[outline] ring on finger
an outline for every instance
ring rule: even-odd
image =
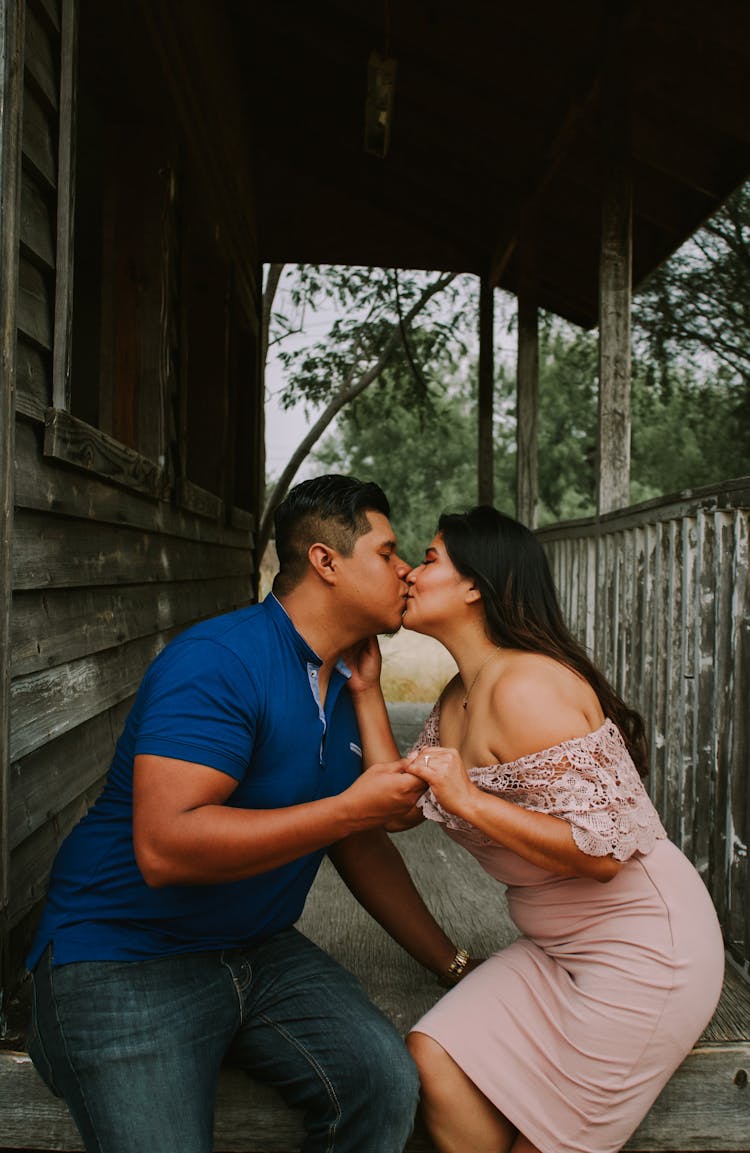
[[[424,762],[426,767],[429,767],[430,755],[426,754],[424,758]]]

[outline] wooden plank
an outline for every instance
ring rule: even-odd
[[[730,810],[733,747],[732,736],[733,704],[729,689],[732,677],[732,654],[734,635],[732,616],[732,605],[734,594],[733,554],[734,550],[734,525],[732,513],[715,513],[717,540],[716,565],[715,569],[716,685],[713,722],[715,739],[716,773],[716,813],[724,817],[712,823],[711,852],[713,883],[711,892],[723,930],[726,935],[730,913],[730,902],[728,880],[732,846],[732,840],[726,818]]]
[[[55,262],[55,249],[53,220],[47,195],[41,190],[36,180],[29,173],[23,172],[22,177],[20,242],[27,253],[32,255],[36,263],[43,265],[53,270]]]
[[[135,692],[148,665],[180,629],[170,629],[158,634],[135,640],[119,647],[73,661],[64,666],[16,679],[11,686],[11,728],[10,753],[12,761],[18,760],[51,741],[117,704]]]
[[[51,286],[48,276],[21,255],[19,267],[17,322],[18,330],[41,348],[48,350],[52,348],[52,313]]]
[[[81,795],[90,793],[108,769],[116,742],[134,698],[130,694],[110,708],[46,744],[39,749],[14,763],[12,769],[10,819],[10,846],[12,851],[49,821],[56,823],[58,814],[77,801]]]
[[[72,517],[120,525],[124,524],[147,531],[250,550],[252,546],[252,535],[244,528],[232,528],[192,516],[164,501],[148,499],[143,495],[116,487],[98,476],[62,467],[54,459],[43,457],[39,430],[23,424],[17,428],[15,490],[17,507],[52,512]]]
[[[694,862],[694,820],[696,777],[696,731],[697,721],[696,646],[698,633],[696,619],[698,588],[697,554],[698,546],[698,528],[695,518],[686,518],[683,524],[682,570],[683,574],[681,615],[680,622],[681,646],[681,676],[682,732],[680,744],[680,765],[679,769],[681,822],[680,833],[680,846],[690,860]]]
[[[665,607],[667,619],[667,654],[665,716],[664,722],[665,744],[665,792],[663,817],[668,834],[679,846],[681,842],[681,774],[682,762],[681,755],[683,707],[682,658],[682,639],[681,624],[683,589],[682,545],[683,533],[683,520],[677,520],[670,523],[668,536],[669,548],[666,570],[668,577],[668,603]]]
[[[62,0],[62,33],[60,79],[60,109],[58,155],[57,243],[56,254],[57,275],[54,319],[53,404],[58,408],[70,409],[73,308],[73,275],[74,253],[76,102],[78,0]]]
[[[51,109],[56,110],[58,106],[58,68],[56,58],[59,54],[59,43],[46,22],[42,22],[37,15],[34,7],[32,3],[27,6],[25,25],[25,44],[24,67],[48,103]]]
[[[224,503],[221,497],[193,483],[188,478],[183,477],[179,485],[179,502],[182,507],[199,516],[218,522],[223,519]]]
[[[14,589],[41,589],[93,585],[113,585],[175,580],[187,581],[226,577],[249,577],[252,570],[251,558],[246,551],[171,537],[167,538],[127,528],[87,521],[70,520],[16,510],[16,545],[14,559]]]
[[[750,960],[750,871],[748,859],[750,852],[750,788],[748,784],[748,757],[750,753],[750,742],[748,738],[750,689],[750,546],[747,515],[736,512],[733,519],[734,546],[733,555],[733,595],[731,608],[733,626],[731,679],[729,689],[732,702],[732,728],[733,748],[728,818],[731,838],[729,861],[729,899],[728,938],[738,959]]]
[[[0,911],[7,905],[8,889],[9,722],[11,586],[14,509],[13,490],[13,465],[15,450],[16,336],[18,296],[17,277],[20,226],[20,167],[19,160],[22,117],[22,53],[24,21],[23,0],[13,0],[0,6]]]
[[[56,121],[51,111],[41,101],[30,87],[26,86],[23,105],[23,127],[22,148],[25,165],[30,166],[50,191],[55,191],[57,184],[57,166],[56,162],[57,134]]]
[[[696,653],[696,696],[695,771],[696,779],[693,821],[693,861],[711,892],[712,886],[710,852],[712,818],[716,812],[716,761],[713,728],[714,719],[716,642],[715,549],[715,528],[713,515],[701,512],[697,515],[698,543],[697,573],[698,585],[696,592],[698,600],[695,635]]]
[[[233,506],[230,510],[230,522],[232,527],[248,533],[253,532],[255,527],[255,518],[253,513],[243,508]]]
[[[645,520],[651,523],[662,523],[679,517],[692,516],[700,509],[707,511],[737,508],[750,508],[750,477],[746,476],[696,489],[689,489],[679,493],[672,493],[602,515],[581,518],[544,527],[536,530],[539,539],[543,542],[590,535],[598,530],[604,532],[631,528]]]
[[[634,530],[631,579],[632,583],[632,595],[630,628],[631,636],[631,647],[630,666],[628,672],[628,698],[642,715],[645,715],[644,700],[644,687],[646,650],[644,645],[643,624],[645,617],[645,567],[646,563],[645,542],[645,527]]]
[[[733,1045],[701,1044],[695,1048],[663,1091],[637,1131],[625,1145],[623,1149],[645,1152],[679,1149],[683,1153],[717,1150],[746,1150],[750,1128],[750,1098],[746,1072],[743,1080],[741,1073],[750,1065],[750,1041]]]
[[[747,1087],[733,1080],[750,1061],[750,1044],[727,1047],[703,1045],[691,1054],[658,1099],[643,1124],[623,1148],[633,1153],[653,1153],[664,1150],[680,1149],[684,1153],[742,1153],[747,1147]],[[299,1115],[286,1108],[275,1091],[249,1079],[239,1070],[223,1069],[217,1097],[214,1150],[236,1153],[284,1153],[301,1147],[302,1127]],[[25,1053],[0,1053],[0,1117],[3,1148],[47,1150],[83,1150],[83,1146],[62,1102],[48,1091]],[[406,1153],[421,1153],[433,1149],[420,1124],[406,1146]]]
[[[249,604],[250,584],[247,578],[222,578],[191,583],[163,582],[144,585],[129,585],[123,588],[57,589],[42,591],[16,592],[13,599],[11,666],[13,678],[39,671],[143,636],[219,614]]]
[[[168,493],[169,479],[166,470],[134,449],[127,447],[118,440],[82,421],[61,408],[53,408],[47,413],[44,449],[46,455],[109,479],[120,485],[151,496],[162,497]]]
[[[49,405],[51,396],[51,359],[49,353],[42,350],[29,343],[19,334],[16,352],[17,404],[20,411],[37,420],[44,420],[46,409]]]
[[[750,982],[729,962],[726,968],[722,991],[719,1003],[712,1019],[701,1038],[703,1042],[733,1043],[740,1039],[750,1038]]]

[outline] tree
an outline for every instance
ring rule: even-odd
[[[349,406],[338,423],[336,433],[329,436],[315,453],[315,458],[325,469],[348,472],[379,484],[389,496],[394,524],[398,533],[400,555],[417,564],[434,533],[440,511],[465,509],[476,501],[476,449],[475,392],[466,381],[436,382],[429,397],[416,401],[394,371]]]
[[[750,181],[739,188],[687,242],[649,278],[634,302],[634,319],[644,358],[650,360],[658,368],[660,385],[667,386],[673,371],[697,356],[699,366],[714,369],[721,364],[728,379],[734,379],[750,389],[750,197]]]
[[[652,275],[634,301],[634,330],[637,352],[646,373],[643,384],[656,391],[651,415],[669,408],[674,395],[681,410],[688,436],[705,445],[705,420],[716,432],[729,453],[718,476],[746,474],[750,457],[750,231],[750,183],[744,183],[687,243]],[[704,475],[702,451],[696,451],[694,465],[698,474]],[[714,415],[721,413],[722,428],[715,428]]]
[[[454,274],[400,274],[392,270],[309,266],[297,266],[292,298],[296,306],[304,305],[314,313],[324,302],[335,303],[338,313],[325,338],[300,349],[281,349],[280,356],[288,373],[281,404],[289,409],[300,402],[325,407],[294,452],[267,499],[257,537],[260,556],[270,536],[274,512],[285,495],[303,460],[337,414],[380,378],[386,369],[398,367],[418,394],[429,392],[431,370],[450,347],[464,347],[460,335],[463,312],[470,295]],[[264,317],[268,316],[267,347],[275,327],[283,332],[288,319],[273,311],[271,304],[264,300]],[[413,353],[418,330],[420,355]],[[267,290],[277,291],[268,274]]]

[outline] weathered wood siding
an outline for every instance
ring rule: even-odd
[[[126,713],[146,666],[170,638],[196,620],[246,604],[253,596],[253,536],[255,479],[262,474],[262,416],[256,376],[245,381],[253,399],[227,397],[227,372],[204,382],[223,414],[240,405],[252,427],[243,429],[244,460],[232,461],[240,481],[219,468],[217,492],[205,491],[191,481],[177,427],[166,432],[166,456],[153,460],[59,407],[76,387],[75,357],[71,381],[55,382],[59,365],[70,366],[70,300],[74,187],[61,185],[61,157],[75,153],[63,136],[71,130],[70,110],[60,115],[65,76],[64,53],[76,44],[76,4],[66,0],[27,0],[25,7],[20,235],[17,250],[15,486],[11,542],[9,789],[5,792],[7,899],[0,911],[4,964],[0,986],[12,985],[19,973],[56,847],[98,792]],[[169,31],[185,8],[164,2],[150,26],[152,56],[183,69],[176,82],[184,86],[172,112],[176,137],[189,114],[195,140],[192,167],[210,169],[215,194],[202,199],[213,234],[223,236],[219,259],[230,272],[234,295],[218,303],[241,321],[245,353],[241,368],[250,369],[258,321],[258,269],[251,194],[225,124],[237,122],[237,106],[225,117],[220,140],[202,120],[226,98],[231,54],[219,53],[220,28],[195,39],[192,51],[201,55],[192,76]],[[165,214],[159,243],[164,266],[160,305],[165,364],[161,378],[165,411],[180,406],[181,371],[190,355],[181,347],[180,308],[187,287],[166,274],[180,262],[174,221]],[[233,356],[229,321],[219,350]],[[208,458],[220,448],[211,442],[202,448]],[[201,28],[214,19],[203,6]],[[180,227],[193,224],[184,212]]]
[[[748,532],[750,525],[750,481],[746,478],[716,487],[653,502],[601,517],[545,528],[538,533],[548,553],[567,620],[624,697],[645,715],[651,750],[650,791],[670,835],[700,870],[716,905],[728,945],[737,960],[746,964],[750,955],[750,892],[747,849],[750,842],[750,592],[748,573]]]

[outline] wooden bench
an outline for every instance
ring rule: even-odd
[[[750,984],[730,967],[717,1013],[701,1040],[671,1080],[626,1148],[633,1151],[675,1150],[684,1153],[750,1153]],[[434,977],[405,954],[355,902],[326,861],[312,891],[299,927],[359,976],[372,998],[403,1032],[443,994]],[[440,922],[475,955],[485,955],[509,943],[517,933],[507,915],[501,887],[432,824],[395,838],[418,887]],[[82,1145],[64,1104],[49,1093],[24,1052],[0,1052],[0,1150],[82,1150]],[[302,1132],[299,1116],[285,1106],[275,1091],[255,1083],[240,1071],[227,1068],[222,1074],[217,1103],[214,1149],[226,1153],[291,1153],[300,1147]],[[419,1125],[407,1147],[410,1153],[423,1153],[434,1148]],[[410,724],[398,716],[394,728],[404,745],[409,743]]]

